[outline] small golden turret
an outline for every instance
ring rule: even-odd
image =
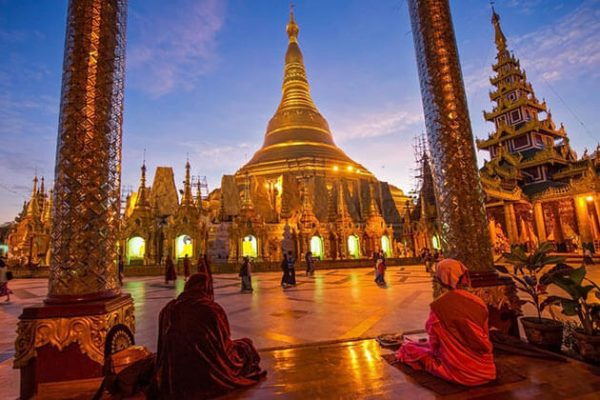
[[[183,193],[181,201],[181,206],[187,206],[194,207],[194,201],[192,191],[190,170],[191,168],[189,160],[186,163],[185,168],[186,172],[185,173],[184,186]]]
[[[141,174],[140,185],[138,189],[137,195],[135,199],[135,204],[134,209],[141,210],[150,210],[150,205],[146,185],[146,166],[144,161],[141,168]]]

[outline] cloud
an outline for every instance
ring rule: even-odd
[[[176,90],[189,90],[193,88],[199,77],[211,71],[217,62],[216,45],[217,34],[223,26],[226,2],[222,0],[181,0],[177,6],[165,1],[162,10],[153,10],[152,17],[138,13],[133,15],[131,25],[137,26],[140,31],[140,41],[131,43],[131,49],[127,56],[128,69],[133,85],[154,97],[159,97]]]
[[[509,38],[509,47],[513,47],[517,56],[521,58],[524,68],[531,68],[543,78],[548,81],[556,81],[562,79],[573,79],[583,76],[595,78],[600,78],[600,0],[588,0],[556,22],[536,31],[514,38]]]
[[[413,133],[423,130],[423,115],[420,102],[404,107],[400,105],[396,108],[392,108],[386,111],[377,111],[364,113],[360,113],[330,118],[330,121],[340,121],[334,124],[332,130],[335,139],[342,143],[358,139],[373,138],[395,134],[399,134],[409,132]]]

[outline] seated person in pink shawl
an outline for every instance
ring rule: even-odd
[[[222,307],[214,301],[211,272],[205,269],[189,279],[182,294],[164,307],[159,316],[159,330],[157,364],[158,387],[161,399],[203,399],[218,396],[237,388],[247,387],[256,383],[267,374],[259,366],[260,358],[250,339],[231,340],[230,328],[226,314]]]
[[[458,287],[470,284],[467,270],[463,264],[453,259],[446,259],[439,262],[436,267],[436,279],[449,290],[430,305],[431,310],[425,327],[429,338],[427,342],[421,343],[405,341],[396,354],[396,359],[416,369],[423,369],[434,375],[449,381],[469,386],[482,385],[496,378],[496,371],[492,352],[493,348],[488,335],[488,309],[480,298]]]

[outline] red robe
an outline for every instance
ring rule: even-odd
[[[396,354],[396,358],[416,369],[424,369],[430,373],[446,380],[469,386],[483,385],[496,377],[496,371],[492,352],[493,348],[489,339],[488,328],[488,314],[487,307],[480,298],[464,290],[452,290],[443,295],[431,304],[430,315],[425,327],[430,339],[425,343],[405,342]]]
[[[160,399],[195,399],[215,397],[237,388],[253,385],[266,374],[259,367],[260,358],[250,339],[231,340],[230,329],[225,311],[214,301],[210,274],[196,274],[190,278],[183,293],[176,299],[168,303],[160,313],[157,363]]]

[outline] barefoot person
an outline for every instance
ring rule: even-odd
[[[461,262],[451,259],[444,259],[436,265],[436,280],[449,290],[431,304],[429,318],[425,324],[429,339],[426,343],[405,341],[396,354],[396,359],[416,369],[423,369],[434,375],[449,381],[469,386],[482,385],[496,378],[496,371],[488,329],[488,309],[480,298],[460,288],[469,285],[468,271]]]
[[[226,314],[222,307],[214,301],[212,278],[208,269],[190,277],[182,294],[164,307],[159,316],[159,330],[157,360],[157,371],[159,398],[184,400],[189,399],[204,399],[222,395],[236,389],[253,385],[267,374],[259,366],[260,358],[250,339],[231,340],[230,328]]]
[[[253,291],[251,279],[251,271],[252,263],[250,257],[245,256],[242,264],[240,270],[239,275],[241,279],[241,292],[244,293]]]
[[[170,281],[176,281],[177,277],[174,265],[172,258],[169,255],[166,260],[165,267],[165,284],[169,284]]]

